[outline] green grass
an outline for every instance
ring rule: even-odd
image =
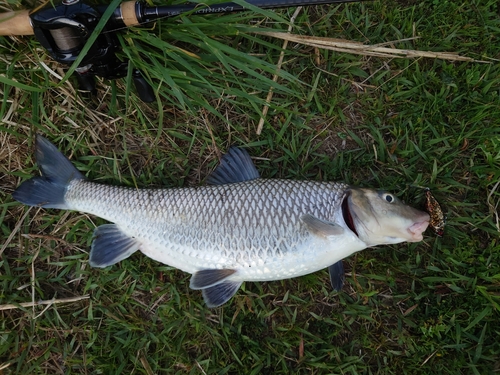
[[[15,304],[17,308],[0,311],[0,372],[7,374],[403,374],[492,374],[500,372],[500,241],[499,237],[500,167],[500,20],[497,1],[390,1],[304,8],[295,20],[294,33],[349,39],[374,44],[417,36],[415,40],[395,44],[399,48],[455,52],[491,63],[453,62],[429,59],[386,59],[350,55],[290,44],[285,52],[283,72],[275,85],[271,81],[283,42],[247,33],[253,27],[286,30],[294,9],[280,11],[272,18],[246,13],[210,17],[190,16],[157,23],[156,28],[134,28],[119,34],[123,54],[142,70],[155,89],[159,100],[147,106],[140,101],[128,80],[98,82],[99,96],[91,100],[77,94],[71,80],[62,83],[39,64],[41,60],[62,77],[61,66],[51,61],[33,38],[0,38],[0,88],[4,94],[0,107],[0,268],[0,305]],[[92,230],[104,220],[75,212],[29,209],[14,202],[10,195],[21,181],[36,173],[32,149],[35,132],[48,136],[91,180],[136,187],[200,185],[217,162],[217,151],[223,152],[232,144],[247,145],[263,177],[345,181],[352,184],[391,190],[416,207],[423,203],[423,191],[413,186],[430,186],[448,214],[445,237],[438,238],[428,231],[423,242],[371,248],[346,259],[347,284],[341,293],[332,293],[326,270],[292,280],[245,284],[235,297],[220,309],[207,310],[198,291],[189,290],[189,275],[151,260],[139,253],[104,271],[87,266]],[[21,307],[20,303],[90,295],[89,299],[49,306]],[[269,87],[274,86],[274,96],[261,135],[255,133]],[[27,3],[9,3],[8,9],[28,7]]]

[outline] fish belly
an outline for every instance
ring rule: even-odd
[[[212,256],[206,256],[193,252],[193,247],[180,247],[173,243],[166,246],[158,246],[158,242],[152,242],[144,241],[141,251],[147,256],[162,263],[170,265],[189,273],[194,273],[203,269],[235,269],[239,271],[231,277],[233,281],[265,281],[286,279],[305,275],[323,269],[356,252],[366,248],[366,244],[350,233],[346,233],[333,239],[325,239],[312,236],[294,249],[281,253],[275,251],[273,255],[243,259],[243,257],[230,258],[223,256],[216,251],[206,251],[207,255],[212,253]],[[264,250],[255,249],[257,253]]]

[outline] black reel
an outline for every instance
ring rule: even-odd
[[[63,0],[60,4],[54,5],[50,4],[30,15],[35,36],[41,44],[55,60],[66,65],[70,65],[77,59],[85,44],[97,25],[102,15],[98,10],[78,0]],[[98,76],[107,79],[113,79],[126,77],[128,69],[128,62],[119,60],[116,55],[119,45],[116,35],[112,32],[107,32],[107,25],[103,30],[86,54],[76,71],[80,89],[95,94],[96,90],[94,77]],[[144,102],[151,102],[156,99],[152,88],[146,81],[139,70],[134,69],[132,76],[139,96]]]

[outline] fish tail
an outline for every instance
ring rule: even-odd
[[[36,159],[41,175],[30,179],[24,182],[14,191],[12,195],[15,200],[26,205],[49,208],[70,209],[65,200],[65,194],[70,183],[74,180],[85,178],[59,150],[55,146],[42,136],[36,134],[35,149]]]

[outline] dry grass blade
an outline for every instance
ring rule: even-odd
[[[498,207],[500,203],[500,200],[496,202],[497,203],[491,202],[492,198],[492,196],[498,188],[500,184],[500,180],[496,182],[496,183],[492,189],[489,193],[487,199],[487,203],[490,209],[490,213],[495,217],[496,225],[497,228],[500,233],[500,220],[498,211]]]
[[[22,217],[16,224],[15,229],[11,232],[6,241],[0,249],[0,256],[2,255],[5,250],[11,242],[13,238],[20,228],[21,227],[30,211],[30,209],[28,209]]]
[[[147,359],[145,354],[141,352],[140,355],[139,359],[144,368],[144,369],[148,375],[153,375],[154,373]]]
[[[66,303],[70,303],[77,302],[83,300],[91,298],[89,295],[83,295],[83,296],[64,298],[56,299],[44,300],[33,302],[28,302],[17,304],[8,304],[0,305],[0,311],[7,310],[16,309],[20,307],[31,307],[44,305],[48,305]]]
[[[273,87],[271,87],[266,98],[266,104],[263,108],[262,112],[263,114],[259,121],[256,133],[257,135],[261,134],[267,113],[269,109],[269,104],[271,101],[273,94]],[[273,81],[277,83],[278,77],[278,73],[281,69],[286,49],[288,44],[288,40],[285,40],[282,46],[282,49],[276,69],[276,74],[273,75]],[[290,32],[293,26],[295,20],[298,15],[301,11],[303,7],[298,7],[295,11],[290,21],[290,26],[289,24],[288,32]]]
[[[356,42],[347,40],[333,38],[306,36],[280,32],[255,32],[258,34],[285,40],[322,49],[332,50],[334,51],[361,55],[392,58],[419,58],[424,57],[441,59],[455,61],[465,61],[486,63],[485,61],[477,60],[468,57],[462,56],[452,52],[441,52],[423,51],[383,47],[378,45],[366,45],[360,42]],[[397,40],[392,43],[398,43]]]
[[[1,364],[0,367],[0,371],[1,371],[11,366],[11,363],[3,363],[5,364]]]

